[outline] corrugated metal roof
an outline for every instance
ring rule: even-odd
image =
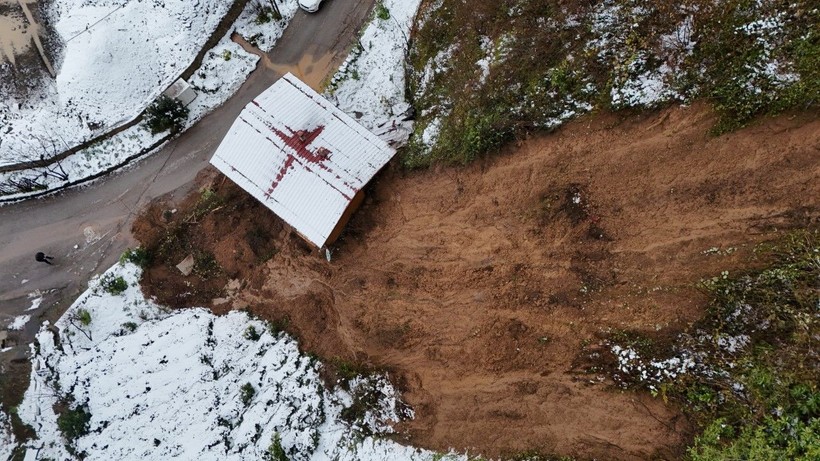
[[[322,248],[354,196],[395,155],[395,151],[293,75],[288,73],[246,106],[234,123],[211,159],[213,165],[264,204],[310,241]]]

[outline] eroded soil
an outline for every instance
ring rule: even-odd
[[[278,320],[300,339],[302,347],[323,357],[355,361],[391,370],[405,388],[404,398],[416,410],[416,419],[403,425],[411,443],[438,450],[453,448],[496,457],[528,449],[602,459],[678,458],[693,429],[676,409],[646,395],[621,391],[576,368],[578,358],[607,331],[625,329],[672,335],[700,317],[706,299],[696,286],[700,279],[754,264],[753,246],[787,229],[817,223],[820,188],[820,121],[808,115],[769,118],[753,128],[717,138],[707,134],[714,119],[707,108],[675,108],[642,117],[605,114],[586,117],[548,135],[540,135],[511,146],[502,154],[463,168],[444,168],[408,173],[391,166],[371,184],[368,198],[334,249],[331,263],[300,240],[261,205],[210,170],[200,179],[221,198],[185,226],[186,243],[155,262],[142,281],[146,292],[173,306],[210,304],[216,313],[243,307],[264,318]],[[156,202],[133,227],[136,237],[153,248],[203,201],[198,194],[177,205]],[[190,253],[212,254],[219,270],[184,277],[172,267]]]

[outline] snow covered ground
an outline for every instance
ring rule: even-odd
[[[132,264],[117,265],[89,284],[89,288],[51,328],[44,324],[31,351],[33,370],[30,385],[17,414],[36,431],[38,439],[27,443],[29,454],[38,459],[77,459],[67,448],[54,411],[55,403],[89,412],[88,433],[69,443],[89,460],[132,459],[260,460],[277,439],[290,460],[326,459],[351,460],[441,460],[434,452],[404,446],[380,436],[391,431],[391,423],[411,413],[399,405],[397,393],[386,379],[377,376],[352,380],[348,389],[327,389],[319,378],[317,361],[300,353],[294,340],[239,311],[218,318],[203,309],[167,310],[144,298],[138,284],[140,269]],[[378,398],[351,420],[350,409],[356,397],[370,393]],[[121,276],[128,286],[124,293],[112,294],[105,285]],[[6,437],[4,419],[0,419],[0,440]],[[463,456],[449,455],[444,459],[467,459]]]
[[[360,40],[362,47],[356,47],[333,78],[325,95],[343,110],[393,146],[404,145],[413,130],[413,122],[406,120],[410,106],[405,100],[404,60],[408,45],[406,41],[421,0],[385,0],[383,5],[389,15],[386,19],[375,14],[365,29]],[[127,163],[128,159],[154,145],[158,149],[165,134],[152,135],[144,126],[135,126],[75,154],[56,165],[45,168],[39,168],[0,174],[0,195],[6,199],[20,199],[84,179]],[[213,49],[207,52],[200,67],[188,81],[199,94],[189,106],[190,111],[188,127],[222,104],[235,93],[256,66],[259,58],[231,40],[229,32]],[[233,29],[264,51],[271,50],[298,8],[296,0],[284,0],[278,2],[283,20],[261,24],[257,22],[256,6],[251,2],[236,21]],[[2,190],[2,184],[23,183],[29,180],[37,181],[37,190],[10,193]]]
[[[141,153],[146,153],[154,145],[156,150],[161,147],[160,142],[168,133],[153,135],[143,125],[137,125],[104,140],[79,152],[52,166],[4,173],[0,173],[0,196],[6,199],[24,198],[96,175],[127,163],[130,158]],[[187,128],[222,104],[236,92],[247,77],[255,69],[259,57],[247,52],[231,40],[229,31],[214,48],[207,52],[200,67],[189,81],[199,96],[188,106],[190,112]],[[262,51],[269,51],[274,46],[298,8],[296,0],[279,0],[282,20],[258,24],[256,7],[253,2],[249,3],[234,25],[235,30],[257,43]],[[11,128],[8,141],[0,142],[0,164],[4,163],[3,159],[24,159],[15,153],[20,150],[12,147],[18,138],[40,146],[40,139],[53,140],[56,136],[60,138],[59,149],[49,148],[49,152],[53,154],[62,150],[62,146],[75,145],[87,138],[78,138],[72,143],[64,136],[50,130],[37,130],[37,126],[31,126],[35,137],[15,136],[14,123],[6,126],[3,120],[4,109],[0,101],[0,134]],[[145,107],[179,75],[183,68],[175,68],[169,81],[149,82],[156,91],[147,93],[144,100],[132,101],[132,107],[138,107],[134,115]],[[29,191],[17,191],[6,185],[32,183],[37,185]],[[23,122],[28,111],[15,111]],[[103,67],[98,67],[96,71],[104,75]],[[98,63],[105,66],[120,64],[116,63]],[[211,31],[201,30],[202,34],[207,36]],[[189,62],[197,52],[194,48]],[[126,85],[120,85],[123,91],[127,90]],[[77,118],[75,113],[71,121],[75,122]],[[96,37],[102,41],[106,37]],[[106,20],[112,20],[114,14]],[[85,89],[91,91],[86,84]]]
[[[56,81],[43,89],[41,97],[21,103],[8,96],[0,100],[0,165],[38,158],[42,152],[39,141],[58,142],[62,149],[69,148],[132,119],[175,80],[194,58],[230,7],[231,0],[199,0],[195,2],[170,1],[86,0],[55,0],[51,9],[53,23],[64,47]]]
[[[325,95],[342,110],[353,117],[361,124],[392,145],[404,145],[412,131],[412,123],[405,120],[410,106],[405,99],[405,77],[404,64],[410,30],[421,0],[384,0],[381,4],[386,10],[386,14],[377,7],[373,18],[364,31],[358,43],[331,81]]]

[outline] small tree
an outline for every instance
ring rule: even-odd
[[[82,436],[88,433],[88,426],[92,415],[83,407],[76,407],[78,408],[66,410],[57,417],[57,424],[59,429],[62,433],[69,441],[73,441]]]
[[[175,133],[181,130],[189,114],[189,110],[178,100],[162,95],[149,106],[146,111],[146,122],[153,135],[168,130]]]
[[[266,461],[289,461],[281,442],[281,437],[278,432],[273,435],[271,444],[269,447],[265,457]]]
[[[246,382],[240,389],[240,398],[242,402],[245,406],[249,405],[253,398],[256,392],[252,384]]]

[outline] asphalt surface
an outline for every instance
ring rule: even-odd
[[[367,17],[375,0],[326,0],[319,12],[312,14],[298,12],[273,50],[265,56],[237,93],[224,104],[158,152],[103,179],[47,197],[0,207],[0,331],[15,316],[27,314],[33,317],[23,332],[19,333],[21,343],[29,341],[43,320],[57,318],[86,287],[89,279],[113,265],[125,250],[136,245],[129,229],[139,210],[154,198],[168,194],[172,198],[181,198],[192,190],[194,177],[205,167],[222,138],[244,106],[286,72],[291,71],[315,88],[339,66]],[[53,267],[35,261],[34,256],[38,250],[55,257]],[[39,308],[26,312],[32,305],[32,293],[43,294],[43,301]]]

